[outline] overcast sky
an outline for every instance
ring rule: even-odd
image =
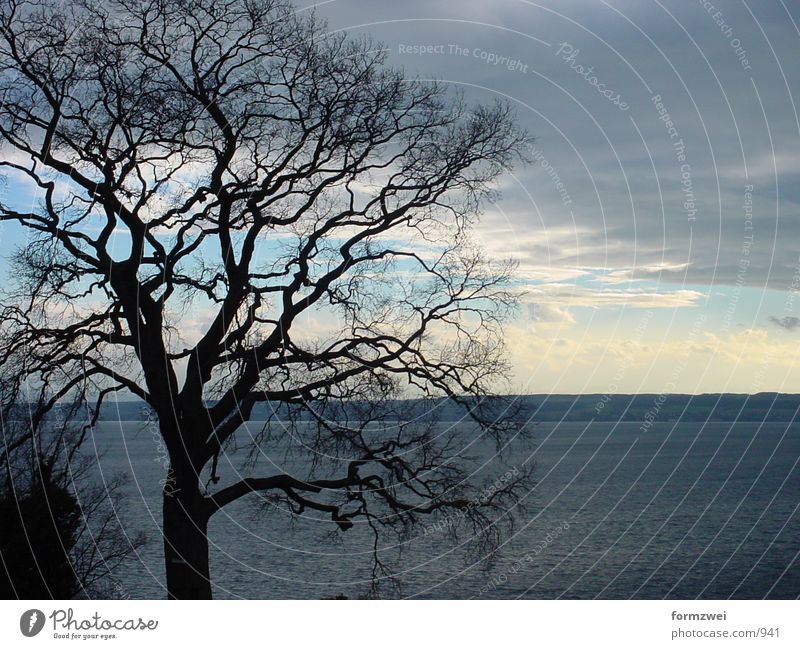
[[[800,391],[800,208],[800,124],[796,106],[800,98],[800,7],[795,2],[558,0],[549,2],[464,0],[385,2],[334,0],[315,5],[333,29],[374,37],[406,74],[443,79],[477,102],[503,96],[516,106],[520,120],[536,138],[536,163],[504,179],[503,200],[486,211],[480,233],[484,245],[494,254],[517,257],[527,292],[520,318],[509,330],[518,386],[527,392]]]
[[[300,11],[313,7],[332,30],[370,37],[406,75],[440,79],[476,103],[503,97],[516,107],[519,120],[535,137],[534,163],[505,174],[500,202],[488,206],[476,236],[491,254],[519,261],[518,282],[526,290],[519,316],[507,329],[516,390],[527,392],[800,392],[800,119],[796,108],[800,100],[800,3],[782,1],[606,0],[436,0],[331,0],[315,4],[299,1]]]

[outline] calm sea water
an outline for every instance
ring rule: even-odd
[[[544,423],[536,427],[534,440],[511,450],[510,465],[535,462],[537,484],[524,500],[528,510],[492,565],[474,562],[460,545],[441,532],[404,540],[387,539],[381,556],[393,566],[398,581],[383,588],[382,596],[420,598],[800,598],[800,426],[796,424],[656,424],[645,434],[636,423]],[[372,566],[372,538],[362,526],[339,535],[330,520],[312,513],[295,522],[274,508],[265,513],[243,499],[214,516],[210,525],[212,578],[216,598],[316,598],[343,595],[353,598],[367,594]],[[117,472],[128,473],[126,528],[146,531],[151,542],[118,572],[119,597],[158,598],[165,596],[160,535],[160,480],[164,477],[163,456],[155,435],[141,422],[104,423],[96,431],[95,444],[103,452],[99,467],[105,477]],[[226,479],[235,478],[236,458],[221,468]],[[268,459],[281,468],[281,452]]]

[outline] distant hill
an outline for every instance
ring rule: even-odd
[[[800,407],[800,394],[759,393],[754,395],[734,394],[713,394],[691,395],[680,394],[660,395],[656,394],[618,395],[587,394],[581,395],[523,395],[512,397],[518,410],[516,418],[525,421],[591,421],[665,422],[679,420],[688,422],[715,421],[788,422],[797,420]],[[100,416],[101,420],[137,421],[147,419],[144,403],[132,401],[105,403]],[[283,419],[289,415],[285,405],[264,403],[255,407],[252,420],[264,420],[273,417]],[[437,403],[436,416],[442,421],[457,421],[463,417],[464,410],[451,403],[442,401]],[[403,412],[416,412],[417,416],[425,416],[420,410],[420,403],[412,400],[404,403]]]

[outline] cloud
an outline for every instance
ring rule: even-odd
[[[725,167],[720,170],[720,175],[734,178],[738,180],[766,180],[773,179],[777,176],[795,176],[800,174],[800,154],[793,151],[774,153],[770,152],[761,153],[747,161],[747,174],[743,165]]]
[[[682,392],[729,391],[733,392],[794,391],[800,376],[800,349],[793,338],[772,334],[762,329],[748,329],[725,335],[706,330],[698,331],[692,341],[686,337],[663,339],[657,329],[657,320],[653,319],[655,330],[644,332],[641,339],[631,338],[630,330],[608,331],[581,330],[579,323],[562,337],[525,335],[526,331],[520,327],[510,329],[508,343],[515,367],[515,376],[521,392],[546,392],[579,393],[608,391],[612,382],[616,393],[672,391],[677,385]]]
[[[596,274],[595,279],[600,282],[607,284],[622,284],[649,279],[670,279],[669,275],[685,274],[690,265],[688,262],[680,263],[664,263],[638,267],[599,269],[594,269]]]
[[[782,317],[770,316],[769,319],[774,325],[785,330],[792,331],[800,328],[800,318],[792,316],[784,316]]]
[[[695,306],[704,296],[701,292],[685,289],[670,291],[660,291],[637,288],[598,288],[557,283],[532,286],[527,289],[522,300],[525,304],[544,305],[559,305],[571,307],[589,307],[594,308],[606,306],[628,306],[634,308],[674,308]]]
[[[575,324],[575,319],[569,310],[563,307],[556,305],[532,302],[526,304],[528,319],[533,323],[560,323]]]

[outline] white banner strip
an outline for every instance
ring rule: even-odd
[[[385,649],[421,647],[468,649],[474,647],[539,647],[543,646],[636,648],[695,646],[799,647],[798,622],[800,603],[794,601],[282,601],[177,602],[129,600],[125,601],[0,602],[0,639],[3,647],[92,646],[96,643],[120,648],[149,646],[216,647],[225,648],[282,646],[340,649],[371,645]]]

